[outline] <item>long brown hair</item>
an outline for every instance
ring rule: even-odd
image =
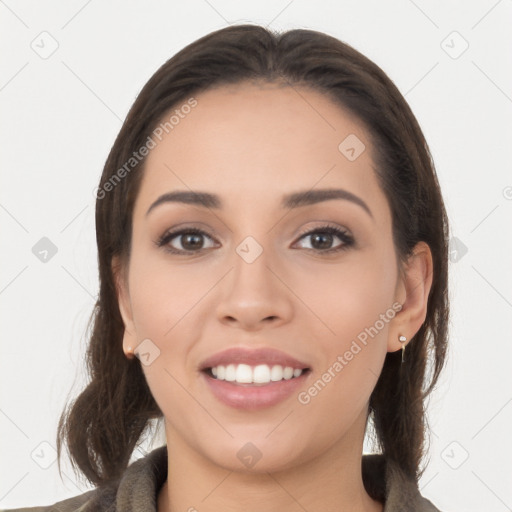
[[[417,242],[426,241],[433,254],[433,283],[429,294],[426,320],[407,347],[407,361],[402,366],[400,352],[387,353],[382,372],[370,398],[369,413],[380,450],[401,469],[406,477],[418,480],[424,470],[420,467],[425,450],[426,419],[425,398],[433,389],[445,360],[448,323],[448,222],[432,158],[421,130],[407,103],[394,84],[378,66],[347,44],[321,32],[299,29],[277,34],[257,25],[238,25],[215,31],[190,44],[161,66],[143,88],[130,110],[106,161],[99,186],[96,204],[96,229],[100,286],[98,299],[90,319],[93,327],[86,355],[90,381],[81,394],[63,410],[58,426],[57,443],[60,470],[61,444],[66,440],[73,465],[94,485],[103,486],[118,479],[128,464],[132,453],[152,419],[163,416],[149,389],[138,359],[128,360],[122,350],[124,326],[118,306],[115,279],[111,266],[114,256],[119,256],[125,268],[130,256],[133,208],[142,178],[145,158],[135,163],[129,159],[142,147],[165,114],[194,95],[213,87],[250,81],[276,82],[293,87],[304,86],[319,91],[350,112],[364,124],[371,139],[378,179],[391,207],[394,245],[400,262],[404,262]]]

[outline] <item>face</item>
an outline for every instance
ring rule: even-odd
[[[167,444],[194,453],[201,461],[237,471],[275,471],[310,461],[323,454],[346,449],[363,435],[368,402],[388,350],[396,350],[397,305],[403,298],[392,234],[391,211],[374,171],[369,138],[359,122],[319,92],[298,88],[241,84],[208,91],[196,96],[197,105],[150,150],[133,214],[132,252],[119,303],[127,331],[124,344],[137,348],[148,384],[166,419]],[[207,193],[217,196],[219,205],[162,201],[150,208],[164,194],[178,191]],[[337,197],[282,206],[290,194],[327,189],[342,190]],[[243,457],[247,454],[262,458],[252,468]],[[219,358],[226,349],[241,349]],[[287,366],[296,371],[291,379]]]

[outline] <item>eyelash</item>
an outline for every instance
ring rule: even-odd
[[[333,225],[326,224],[300,234],[298,240],[299,240],[307,236],[317,233],[336,235],[343,243],[337,247],[325,250],[315,249],[305,249],[321,254],[328,254],[335,253],[346,250],[354,245],[354,238],[345,231]],[[185,234],[207,235],[209,238],[213,238],[206,232],[197,228],[191,227],[165,233],[154,243],[159,247],[167,246],[163,249],[171,254],[187,255],[200,253],[202,249],[195,251],[186,251],[174,249],[167,245],[172,239]]]

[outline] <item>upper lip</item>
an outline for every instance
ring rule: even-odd
[[[200,370],[204,370],[221,365],[225,366],[229,364],[241,364],[256,365],[261,364],[276,365],[280,365],[284,367],[291,367],[295,369],[304,369],[309,368],[307,364],[281,351],[270,348],[263,348],[253,349],[237,347],[233,347],[217,353],[206,359],[200,366]]]

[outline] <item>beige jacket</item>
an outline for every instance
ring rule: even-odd
[[[167,478],[167,447],[163,446],[154,450],[142,458],[132,463],[126,470],[120,481],[115,485],[100,490],[97,488],[80,495],[46,506],[0,510],[0,512],[144,512],[157,512],[156,505],[158,493]],[[384,512],[440,512],[431,502],[421,496],[415,483],[403,479],[402,474],[390,464],[386,465],[383,455],[363,455],[362,469],[363,481],[371,497],[384,503]]]

